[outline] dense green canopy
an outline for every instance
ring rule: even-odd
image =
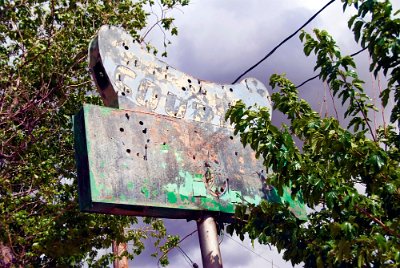
[[[399,124],[400,106],[400,24],[399,11],[394,12],[390,1],[364,0],[342,0],[344,9],[350,6],[357,12],[347,23],[354,33],[355,40],[368,50],[371,58],[370,71],[376,75],[381,72],[387,77],[388,85],[380,94],[381,103],[386,107],[389,99],[395,100],[391,112],[391,124],[384,124],[377,129],[372,128],[368,113],[375,109],[370,98],[364,93],[364,82],[357,76],[355,63],[350,55],[344,57],[327,31],[315,30],[313,34],[303,32],[299,37],[304,43],[304,51],[307,56],[314,52],[317,58],[315,68],[320,73],[319,78],[327,83],[333,95],[340,99],[344,110],[344,117],[349,119],[349,126],[343,127],[335,117],[321,117],[319,113],[313,110],[307,101],[299,98],[296,86],[283,75],[271,75],[270,84],[275,91],[272,95],[273,109],[281,112],[287,117],[289,124],[280,127],[273,125],[269,118],[270,111],[263,107],[246,107],[241,101],[232,106],[226,116],[234,126],[244,145],[249,145],[263,161],[265,165],[271,172],[267,180],[281,192],[284,186],[290,187],[294,196],[299,192],[310,210],[307,221],[299,220],[290,213],[286,204],[276,204],[264,202],[259,206],[237,208],[238,217],[244,219],[228,227],[230,233],[247,234],[261,243],[274,245],[284,252],[284,258],[295,264],[303,262],[306,267],[398,267],[400,263],[400,137],[395,126]],[[296,145],[293,136],[301,140]],[[245,215],[250,209],[250,215]]]
[[[77,266],[85,260],[92,265],[98,249],[110,247],[112,241],[133,241],[133,250],[129,254],[139,254],[143,249],[142,239],[151,236],[162,240],[166,234],[163,224],[158,220],[148,220],[148,224],[123,233],[124,228],[136,223],[137,218],[85,214],[79,212],[77,196],[76,170],[74,156],[71,118],[85,102],[100,104],[99,98],[91,93],[93,88],[87,67],[87,47],[101,25],[108,24],[121,26],[128,30],[139,42],[145,42],[138,33],[142,30],[146,33],[146,26],[152,9],[146,7],[152,5],[163,10],[155,21],[167,35],[178,33],[167,11],[177,6],[187,5],[187,0],[161,0],[158,6],[152,0],[122,1],[4,1],[0,2],[0,208],[0,266],[42,267]],[[97,265],[104,265],[113,257],[109,254],[98,260]],[[171,237],[161,250],[166,250],[177,237]],[[155,28],[149,25],[147,29]]]

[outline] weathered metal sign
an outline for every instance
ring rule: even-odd
[[[81,209],[86,211],[118,214],[193,219],[205,212],[219,214],[221,219],[228,220],[234,212],[236,204],[247,203],[258,204],[263,198],[275,202],[286,201],[290,203],[293,213],[300,218],[305,217],[304,205],[292,200],[288,191],[280,198],[275,189],[266,182],[262,162],[256,159],[251,149],[244,149],[238,138],[233,136],[232,129],[224,120],[225,113],[231,103],[241,98],[248,105],[257,104],[270,107],[268,92],[263,84],[255,79],[246,79],[236,85],[221,85],[199,80],[176,70],[147,52],[134,42],[131,36],[121,29],[104,25],[90,45],[89,62],[92,75],[104,102],[108,107],[85,105],[82,110],[75,118],[75,132],[78,168],[80,200]]]

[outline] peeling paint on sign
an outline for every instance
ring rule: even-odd
[[[86,191],[90,193],[91,202],[82,205],[87,211],[110,212],[108,205],[104,211],[101,204],[150,207],[154,208],[155,212],[144,214],[150,216],[161,216],[175,218],[191,218],[203,211],[214,211],[220,213],[234,214],[236,204],[246,203],[259,204],[263,198],[275,202],[289,201],[296,215],[304,215],[304,207],[299,203],[294,203],[289,193],[285,193],[283,197],[279,197],[275,189],[266,184],[262,162],[256,159],[253,150],[243,147],[237,137],[233,137],[231,129],[225,128],[214,129],[209,123],[199,122],[192,122],[160,115],[89,105],[85,105],[79,116],[75,120],[75,127],[84,129],[85,136],[75,136],[79,139],[87,141],[85,147],[78,150],[87,152],[87,166],[86,175],[81,172],[80,177],[90,181],[90,187]],[[133,215],[142,215],[140,211],[132,210],[128,207],[123,213]],[[166,213],[164,209],[176,209]]]
[[[253,150],[243,147],[238,138],[234,137],[232,129],[224,120],[225,112],[231,104],[241,98],[247,105],[258,104],[264,106],[271,107],[268,93],[264,85],[255,79],[246,79],[236,85],[221,85],[199,80],[180,72],[146,52],[123,30],[110,26],[103,26],[90,46],[89,63],[92,75],[105,104],[111,108],[89,105],[85,105],[74,121],[79,181],[80,204],[82,209],[86,211],[117,214],[194,219],[206,211],[218,213],[220,219],[229,221],[237,204],[246,203],[259,204],[263,198],[273,202],[289,202],[293,212],[299,218],[305,218],[304,204],[293,201],[288,191],[281,198],[272,186],[268,185],[264,174],[262,162],[256,159]]]

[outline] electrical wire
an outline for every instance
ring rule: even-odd
[[[298,88],[299,88],[305,84],[319,77],[320,75],[320,73],[306,80],[297,86],[295,87]],[[367,49],[367,47],[364,48],[350,55],[352,57],[353,57],[359,54]]]
[[[323,7],[310,18],[300,27],[293,33],[282,41],[275,47],[265,56],[255,64],[248,69],[236,78],[232,84],[234,84],[245,75],[249,72],[255,68],[265,60],[269,57],[281,46],[293,37],[303,28],[307,25],[313,20],[326,8],[336,0],[331,0]]]
[[[237,241],[232,237],[230,235],[226,235],[226,237],[227,237],[236,243],[249,251],[253,253],[259,257],[270,263],[274,266],[280,268],[279,266],[273,263],[274,262],[270,260],[259,254],[250,248],[247,247],[241,243]]]
[[[222,232],[221,235],[222,233],[221,238],[219,242],[219,244],[220,246],[222,242],[223,242],[225,234],[226,233]]]
[[[180,251],[183,256],[185,260],[190,266],[191,267],[193,267],[193,263],[189,256],[178,246],[177,245],[177,249]]]
[[[185,259],[191,267],[198,267],[198,265],[194,262],[192,260],[185,252],[180,246],[177,246],[178,250],[184,255]]]

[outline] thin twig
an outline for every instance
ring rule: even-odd
[[[197,232],[198,230],[196,229],[184,237],[179,241],[178,241],[177,245],[178,245],[190,236]],[[159,264],[161,259],[165,257],[172,249],[173,249],[175,248],[171,248],[167,250],[158,260],[158,264]]]

